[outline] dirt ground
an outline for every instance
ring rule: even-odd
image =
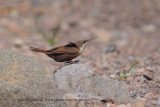
[[[118,80],[118,74],[123,75],[123,71],[128,69],[133,61],[137,61],[139,65],[129,73],[130,77],[120,80],[127,83],[133,96],[147,102],[144,104],[148,107],[155,106],[160,106],[160,47],[159,49],[160,43],[160,0],[142,0],[144,1],[136,0],[0,0],[0,48],[8,48],[14,50],[27,56],[29,56],[42,63],[53,68],[53,71],[63,65],[62,63],[58,63],[43,54],[30,51],[28,46],[32,46],[44,49],[49,49],[57,46],[64,45],[71,41],[73,42],[93,37],[95,34],[98,38],[90,42],[83,53],[78,59],[82,61],[81,63],[91,68],[95,72],[105,78],[110,78]],[[44,37],[43,36],[49,37],[50,42]]]

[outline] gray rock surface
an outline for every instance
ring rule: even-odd
[[[54,102],[56,98],[57,99],[61,99],[62,97],[58,89],[53,75],[53,71],[51,70],[47,67],[33,60],[32,59],[19,54],[13,51],[5,49],[0,49],[0,107],[27,107],[58,107],[63,106],[62,102]]]
[[[124,83],[116,80],[114,80],[103,78],[96,74],[94,77],[91,73],[92,71],[88,68],[85,66],[78,64],[71,64],[73,65],[68,65],[63,67],[55,72],[55,78],[58,85],[58,87],[62,92],[65,96],[65,94],[69,94],[83,98],[90,98],[91,95],[93,99],[93,96],[98,97],[104,98],[108,97],[113,99],[115,102],[116,103],[131,103],[136,101],[133,97],[132,99],[130,92],[129,94],[129,89],[127,85],[127,84]]]
[[[111,98],[117,103],[131,103],[137,101],[130,96],[130,95],[128,86],[125,83],[114,80],[102,78],[102,77],[96,74],[94,77],[92,74],[93,72],[85,66],[79,64],[75,64],[69,65],[63,67],[58,70],[53,74],[54,71],[36,61],[32,60],[32,59],[22,55],[10,50],[4,49],[0,49],[0,107],[10,107],[14,106],[19,107],[37,107],[41,106],[56,107],[61,107],[88,106],[86,102],[80,101],[54,101],[63,99],[89,99],[93,103],[90,99],[95,99],[98,103],[97,107],[101,104],[100,100],[107,97]]]

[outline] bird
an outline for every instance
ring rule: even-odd
[[[54,47],[54,48],[48,50],[32,47],[30,47],[31,50],[36,52],[40,52],[45,54],[56,61],[57,62],[61,62],[70,63],[74,61],[71,61],[81,55],[85,48],[86,48],[87,42],[91,41],[92,40],[98,38],[96,37],[92,38],[86,40],[82,40],[75,42],[70,42],[67,44],[63,46]]]

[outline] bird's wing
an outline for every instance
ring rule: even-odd
[[[76,44],[72,42],[68,42],[70,43],[64,46],[67,47],[73,47],[77,48]]]
[[[74,47],[68,47],[62,46],[60,47],[54,48],[50,50],[47,51],[48,56],[49,55],[53,54],[51,55],[57,55],[68,54],[72,54],[70,55],[75,54],[78,52],[78,49]]]

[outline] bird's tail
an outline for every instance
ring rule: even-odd
[[[41,49],[33,47],[31,47],[29,48],[33,51],[39,52],[46,53],[46,50]]]

